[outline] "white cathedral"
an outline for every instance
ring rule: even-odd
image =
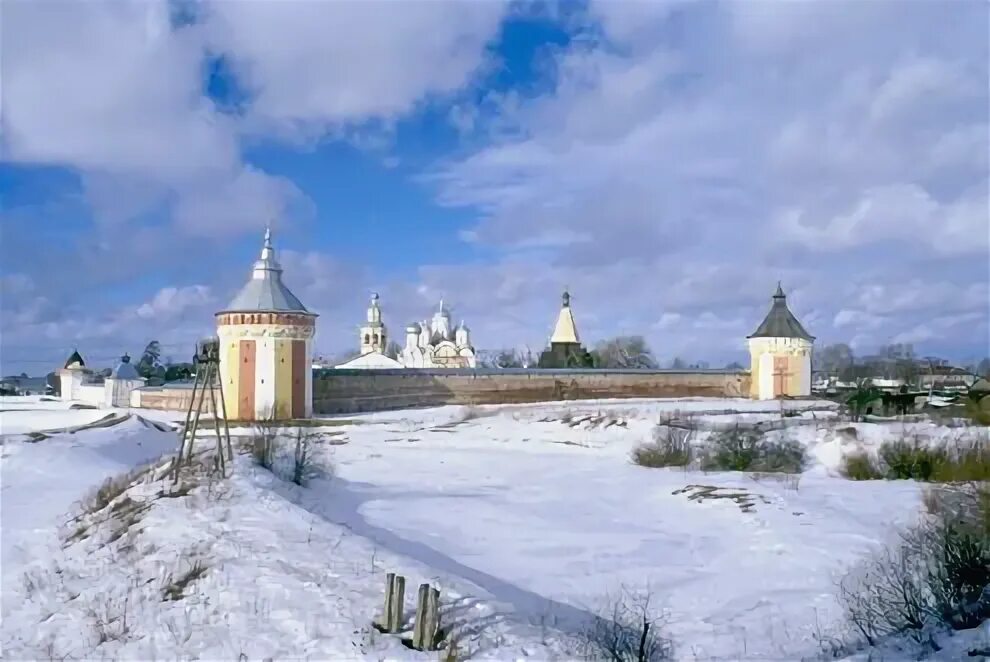
[[[360,356],[335,367],[352,369],[423,368],[476,368],[476,353],[470,342],[470,332],[463,320],[456,328],[452,327],[449,311],[445,309],[441,298],[438,310],[433,316],[431,321],[410,324],[406,329],[405,345],[394,359],[386,355],[388,334],[382,316],[378,294],[373,294],[367,313],[367,321],[359,330]]]

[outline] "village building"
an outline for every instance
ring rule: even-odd
[[[809,334],[789,309],[782,288],[779,283],[769,313],[753,334],[747,337],[751,359],[751,398],[765,400],[783,397],[806,397],[811,395],[811,359],[814,337]]]
[[[590,353],[581,345],[570,302],[570,292],[564,291],[562,298],[562,305],[549,342],[549,346],[541,355],[538,362],[538,368],[590,368],[593,364]]]
[[[476,368],[476,354],[470,340],[470,331],[463,321],[456,328],[452,327],[449,312],[444,308],[442,298],[438,310],[434,315],[431,322],[414,323],[406,327],[406,342],[398,358],[399,363],[406,368]]]
[[[260,257],[254,264],[250,280],[223,311],[216,313],[217,333],[220,343],[220,377],[227,417],[236,420],[285,420],[306,418],[312,416],[312,346],[317,315],[309,311],[282,281],[282,269],[275,256],[270,230],[266,230]]]

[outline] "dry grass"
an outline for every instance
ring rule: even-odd
[[[185,590],[193,583],[205,575],[208,570],[207,566],[200,560],[195,560],[188,569],[177,575],[170,575],[166,583],[162,589],[163,601],[176,601],[185,597]]]
[[[645,467],[656,468],[674,466],[686,466],[691,463],[693,456],[692,443],[695,437],[695,429],[659,425],[654,429],[652,442],[638,446],[632,452],[632,463]]]
[[[728,430],[713,434],[701,459],[701,469],[708,471],[719,470],[768,473],[772,472],[799,473],[803,470],[805,462],[805,448],[798,442],[784,436],[774,439],[761,432],[736,426]]]

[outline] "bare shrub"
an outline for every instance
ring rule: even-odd
[[[932,637],[940,629],[970,629],[990,618],[990,498],[984,486],[975,488],[930,493],[926,500],[930,515],[925,521],[904,531],[899,541],[865,560],[850,572],[840,584],[839,597],[845,608],[847,621],[866,643],[873,645],[890,636],[905,635],[926,647],[936,647]]]
[[[82,511],[91,515],[107,507],[113,501],[120,496],[134,483],[151,469],[153,465],[144,465],[135,468],[128,472],[108,478],[83,501]]]
[[[183,598],[186,588],[191,584],[205,575],[208,569],[202,560],[195,560],[188,569],[176,575],[171,574],[167,577],[165,585],[162,588],[163,601],[176,601]]]
[[[274,465],[276,446],[280,430],[280,425],[272,419],[267,419],[255,422],[253,435],[250,440],[250,448],[251,456],[258,465],[270,471]]]
[[[673,655],[673,645],[670,639],[664,637],[660,628],[664,620],[664,614],[657,611],[651,604],[653,595],[649,592],[633,594],[623,588],[617,597],[605,596],[605,606],[599,614],[579,636],[585,658],[615,662],[648,662],[671,659]]]
[[[632,462],[640,466],[655,468],[673,466],[686,466],[692,461],[693,455],[692,443],[695,437],[696,432],[694,428],[673,427],[669,425],[659,425],[654,428],[652,442],[638,446],[632,452]]]
[[[805,462],[805,447],[797,441],[784,436],[774,439],[759,431],[736,426],[728,430],[714,434],[710,439],[701,461],[702,469],[710,470],[799,473],[803,470]]]
[[[300,486],[304,486],[316,471],[317,467],[312,454],[312,447],[326,439],[321,433],[307,432],[301,428],[296,431],[291,474],[291,481]],[[332,466],[326,463],[320,463],[320,472],[327,476],[332,475]]]
[[[875,458],[866,452],[858,452],[844,456],[840,468],[840,473],[845,477],[851,480],[877,480],[885,477],[884,472]]]

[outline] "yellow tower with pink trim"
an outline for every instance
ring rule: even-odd
[[[307,418],[312,415],[312,345],[315,333],[316,314],[308,311],[282,282],[282,268],[276,260],[269,228],[265,234],[261,257],[255,262],[250,280],[226,308],[216,314],[220,351],[220,373],[228,419],[235,420],[287,420]]]

